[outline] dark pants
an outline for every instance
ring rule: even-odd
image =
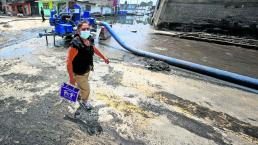
[[[42,15],[42,21],[43,23],[46,19],[45,20],[44,15]]]

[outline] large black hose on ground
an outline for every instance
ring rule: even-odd
[[[245,76],[230,72],[210,67],[190,62],[162,55],[149,52],[137,49],[129,46],[125,44],[125,42],[121,40],[119,36],[114,32],[108,23],[104,22],[97,22],[101,25],[105,27],[116,41],[124,48],[136,55],[156,59],[154,60],[159,60],[178,67],[192,71],[202,74],[210,76],[216,78],[233,83],[251,88],[258,90],[258,79],[253,78]]]

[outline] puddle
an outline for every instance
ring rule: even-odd
[[[107,17],[101,20],[112,23],[112,28],[117,34],[125,43],[131,47],[156,53],[196,63],[221,69],[228,71],[237,73],[251,77],[258,78],[258,65],[257,61],[258,51],[248,49],[239,47],[225,45],[221,45],[205,42],[194,41],[175,38],[170,36],[158,35],[152,35],[153,27],[148,24],[149,18],[145,17],[124,16],[122,17]],[[106,46],[111,46],[115,49],[117,48],[124,49],[112,38],[102,42],[100,42]],[[132,31],[136,31],[138,33],[132,33]]]
[[[0,59],[10,58],[19,57],[26,55],[31,54],[32,51],[36,49],[34,48],[23,48],[9,47],[5,47],[7,48],[0,49]]]

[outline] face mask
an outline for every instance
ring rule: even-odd
[[[80,37],[83,39],[85,39],[89,38],[90,34],[90,31],[81,31],[80,33]]]

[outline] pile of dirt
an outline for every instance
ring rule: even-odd
[[[169,65],[169,64],[166,63],[161,61],[157,61],[153,59],[149,59],[151,60],[147,60],[145,66],[147,68],[150,70],[157,71],[170,71],[171,69]]]

